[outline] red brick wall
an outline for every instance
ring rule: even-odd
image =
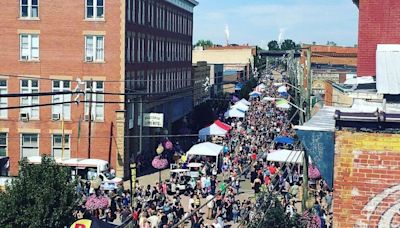
[[[359,50],[358,59],[358,76],[376,76],[376,54],[377,44],[400,44],[400,38],[399,28],[400,24],[400,5],[398,0],[360,0],[359,15],[359,38],[358,45]]]
[[[121,60],[120,55],[121,6],[118,1],[105,1],[105,22],[92,22],[84,21],[84,1],[46,0],[40,0],[39,13],[40,20],[34,21],[19,20],[19,0],[12,1],[0,1],[2,12],[0,16],[0,74],[23,75],[33,75],[48,78],[54,75],[72,76],[72,80],[89,76],[98,77],[103,77],[107,80],[121,80],[120,67]],[[0,121],[0,128],[9,130],[8,153],[11,163],[11,174],[16,175],[18,168],[17,163],[20,158],[20,138],[19,128],[40,130],[40,154],[50,154],[51,148],[51,129],[61,129],[61,121],[55,122],[51,120],[51,106],[40,108],[40,121],[32,121],[25,123],[19,122],[19,109],[9,110],[8,119]],[[109,137],[111,122],[115,122],[115,112],[121,108],[118,104],[105,104],[105,121],[92,123],[92,158],[108,160],[109,148],[109,139],[100,137]],[[87,137],[88,127],[88,122],[82,122],[81,139],[78,146],[77,136],[79,115],[83,117],[83,103],[78,106],[72,104],[71,113],[71,120],[65,123],[65,130],[72,130],[71,157],[86,158],[88,141]],[[84,63],[84,38],[83,31],[105,31],[105,64]],[[23,62],[19,61],[19,38],[18,29],[40,31],[40,62],[34,63]],[[8,77],[8,93],[19,93],[19,78]],[[105,92],[123,92],[119,83],[105,83]],[[40,80],[39,90],[43,92],[52,90],[51,81],[47,80]],[[116,166],[116,147],[114,141],[112,147],[111,166]],[[9,106],[19,106],[19,98],[10,98],[8,102]],[[105,96],[105,101],[119,101],[120,97],[116,96]],[[40,97],[40,103],[51,103],[51,97]],[[76,86],[76,82],[72,82],[72,89]]]
[[[398,214],[400,207],[400,169],[400,134],[361,133],[361,132],[356,133],[345,131],[338,131],[336,134],[335,157],[334,192],[334,227],[367,227],[364,225],[369,225],[369,227],[395,227],[400,224],[400,217]]]

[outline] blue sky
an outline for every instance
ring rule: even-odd
[[[352,46],[357,43],[358,29],[358,10],[354,5],[351,0],[199,0],[199,5],[195,8],[194,19],[194,42],[200,39],[209,39],[216,43],[221,44],[225,44],[225,38],[224,31],[227,24],[229,28],[230,43],[244,44],[247,43],[264,47],[271,40],[277,40],[281,31],[283,31],[283,39],[292,39],[297,43],[311,43],[314,41],[320,44],[326,44],[327,41],[334,41],[339,45],[348,46]]]

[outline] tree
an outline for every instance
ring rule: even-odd
[[[333,41],[327,41],[327,45],[330,46],[337,46],[337,44]]]
[[[280,48],[282,49],[280,50],[292,50],[296,49],[296,44],[293,40],[289,39],[287,39],[283,41]]]
[[[20,163],[20,169],[18,177],[7,187],[5,192],[0,193],[0,227],[31,227],[35,228],[44,227],[60,227],[69,226],[73,221],[73,210],[77,203],[77,195],[74,189],[74,182],[69,181],[70,175],[69,169],[56,164],[50,157],[43,157],[41,164],[35,165],[29,164],[25,158]]]
[[[276,50],[280,50],[280,48],[278,42],[275,40],[273,40],[268,43],[268,47],[270,51]]]
[[[209,40],[204,40],[202,39],[198,41],[195,45],[196,46],[208,47],[212,47],[213,46],[213,42]]]
[[[353,2],[358,8],[359,6],[359,0],[353,0]]]

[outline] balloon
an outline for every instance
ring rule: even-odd
[[[163,144],[159,144],[159,145],[156,150],[157,154],[159,154],[163,153],[164,149],[165,148],[161,145]]]
[[[165,149],[170,150],[173,148],[173,145],[171,141],[168,140],[164,143]]]

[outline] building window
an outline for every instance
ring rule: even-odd
[[[40,0],[20,0],[20,17],[25,18],[38,18],[39,14],[39,6],[38,1]]]
[[[6,94],[8,93],[7,88],[7,81],[5,80],[0,80],[0,94]],[[1,97],[0,100],[0,106],[1,108],[8,107],[8,101],[6,97]],[[8,111],[5,109],[1,110],[0,111],[0,118],[7,118],[8,114]]]
[[[0,133],[0,156],[7,156],[7,133]]]
[[[20,37],[20,60],[26,61],[29,60],[39,60],[39,35],[29,34],[21,34]]]
[[[85,119],[89,121],[89,106],[91,102],[91,116],[92,114],[91,120],[96,121],[100,121],[104,120],[104,102],[104,94],[100,94],[105,92],[104,91],[104,82],[100,81],[94,81],[90,82],[86,82],[86,91],[91,91],[96,93],[87,93],[85,99]]]
[[[66,120],[70,120],[71,118],[70,114],[71,112],[71,103],[63,103],[65,104],[53,105],[52,108],[52,115],[53,113],[52,119],[54,120],[58,120],[58,118]],[[68,80],[54,80],[52,83],[52,91],[55,92],[60,92],[71,91],[71,82]],[[54,95],[53,97],[53,101],[51,102],[55,103],[70,102],[71,100],[71,94],[61,94],[59,95]],[[56,116],[59,115],[59,117]]]
[[[21,137],[21,157],[28,157],[35,156],[39,156],[39,138],[38,134],[22,134]]]
[[[54,158],[58,158],[69,159],[71,154],[70,149],[70,135],[68,134],[64,134],[64,144],[63,141],[63,135],[61,134],[53,134],[52,137],[52,155]],[[63,153],[63,149],[64,147],[64,151]]]
[[[21,81],[21,93],[38,93],[39,91],[39,84],[38,80],[24,79],[22,80]],[[21,113],[27,114],[29,119],[34,119],[38,120],[39,118],[39,107],[24,107],[26,108],[21,108]],[[39,103],[39,97],[37,96],[30,96],[26,97],[21,97],[20,101],[20,105],[23,106],[27,106],[38,105]]]
[[[86,19],[104,19],[104,0],[86,0]]]
[[[95,61],[100,62],[104,61],[104,36],[85,36],[85,60],[86,62],[90,62]]]

